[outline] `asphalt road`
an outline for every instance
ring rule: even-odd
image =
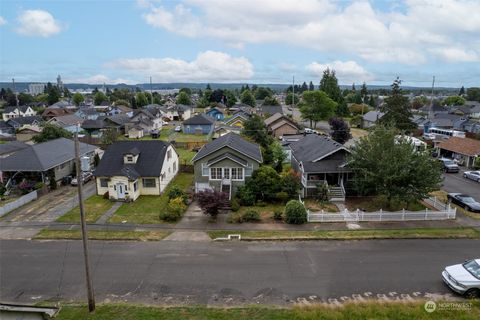
[[[469,195],[474,197],[478,201],[480,201],[480,183],[476,182],[472,180],[463,178],[463,173],[462,172],[458,173],[445,173],[444,176],[445,178],[443,182],[442,189],[449,193],[456,192],[469,194]]]
[[[383,299],[410,299],[416,297],[449,296],[452,292],[441,282],[440,273],[444,266],[461,262],[478,254],[480,240],[377,240],[369,241],[254,242],[206,243],[162,241],[158,242],[91,242],[93,277],[97,301],[123,301],[159,304],[183,304],[234,305],[249,303],[284,304],[295,302],[325,301],[332,303],[343,300],[376,297]],[[0,240],[0,300],[4,302],[73,301],[85,301],[85,293],[83,261],[80,241],[44,241]]]

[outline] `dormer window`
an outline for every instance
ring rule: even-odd
[[[133,162],[134,157],[130,155],[128,155],[127,158],[127,162]]]

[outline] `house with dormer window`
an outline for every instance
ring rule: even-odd
[[[173,146],[168,142],[152,140],[153,141],[117,141],[108,147],[95,171],[97,195],[103,195],[108,194],[109,199],[121,201],[134,201],[141,195],[160,195],[178,172],[179,168],[179,161],[178,154]]]
[[[195,183],[195,192],[199,192],[208,189],[212,189],[224,192],[228,194],[230,198],[234,196],[239,186],[244,185],[246,180],[252,175],[253,171],[257,169],[263,161],[261,151],[259,145],[245,140],[235,133],[229,133],[216,139],[202,147],[192,160],[194,165]]]

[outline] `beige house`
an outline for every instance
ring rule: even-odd
[[[178,154],[173,146],[166,141],[119,141],[109,146],[105,152],[99,165],[95,171],[97,194],[102,195],[108,194],[109,198],[113,200],[124,201],[134,201],[141,195],[160,195],[178,172],[179,166],[179,161]]]
[[[290,119],[282,114],[276,113],[265,120],[265,123],[269,132],[273,135],[278,138],[287,135],[294,135],[299,133],[299,129],[297,125]]]

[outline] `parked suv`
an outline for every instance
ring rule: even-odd
[[[458,166],[453,160],[445,158],[440,158],[442,159],[438,159],[442,162],[443,166],[443,170],[448,173],[451,172],[455,173],[459,172],[459,168]]]
[[[82,184],[84,184],[89,181],[93,179],[93,174],[90,172],[82,172],[81,177],[82,175]],[[76,186],[78,184],[78,180],[77,177],[74,177],[71,181],[71,185],[74,186]]]

